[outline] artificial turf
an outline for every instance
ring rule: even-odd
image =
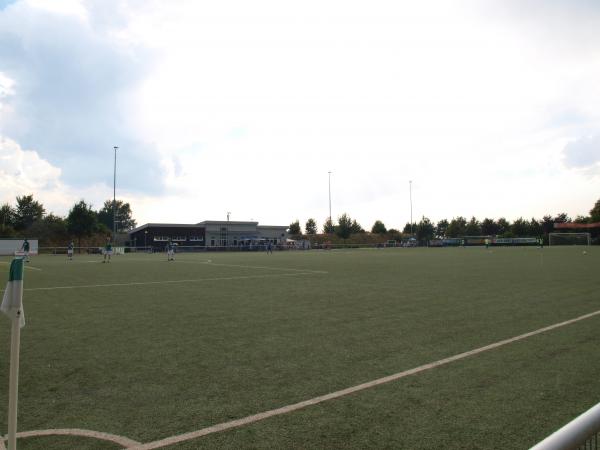
[[[167,262],[165,255],[131,254],[115,257],[110,264],[101,264],[98,256],[78,255],[68,263],[64,256],[34,256],[26,273],[24,299],[27,324],[22,331],[19,415],[19,431],[56,428],[83,428],[121,435],[144,443],[294,403],[428,363],[600,309],[600,248],[555,247],[551,248],[490,248],[348,250],[260,253],[210,253],[178,254],[176,262]],[[250,425],[171,446],[175,449],[216,448],[371,448],[520,449],[528,447],[600,400],[600,360],[595,356],[600,337],[600,315],[516,343],[352,395]],[[118,448],[113,444],[85,438],[42,437],[21,439],[19,448]],[[0,320],[0,405],[7,405],[9,321]],[[0,415],[0,430],[6,431],[6,407]],[[0,267],[6,278],[8,257]]]

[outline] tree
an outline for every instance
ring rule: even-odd
[[[387,230],[387,232],[388,236],[392,239],[399,240],[401,240],[402,237],[400,231],[394,228],[391,228]]]
[[[115,204],[116,206],[115,210],[117,226],[116,232],[121,233],[126,232],[132,229],[136,226],[136,222],[132,217],[132,211],[129,203],[125,203],[120,200],[116,200]],[[113,219],[114,215],[113,210],[113,200],[106,200],[102,208],[98,212],[98,222],[104,224],[109,230],[113,230]]]
[[[331,218],[327,218],[323,226],[323,233],[328,234],[333,234],[335,231],[335,227],[331,220]]]
[[[66,220],[51,213],[50,213],[41,220],[34,222],[27,230],[27,236],[36,237],[46,245],[52,244],[57,245],[64,245],[68,238],[67,225]]]
[[[541,225],[542,226],[542,230],[545,235],[547,235],[552,232],[553,232],[554,226],[554,219],[549,215],[547,215],[543,217]]]
[[[567,213],[565,213],[563,212],[556,215],[553,220],[554,220],[555,223],[564,223],[571,222],[571,220]]]
[[[508,220],[502,217],[503,218],[498,219],[497,224],[497,234],[501,236],[506,235],[504,234],[510,233],[511,226]]]
[[[335,227],[335,231],[338,236],[343,239],[347,239],[351,235],[352,231],[352,219],[345,213],[338,217],[338,225]]]
[[[517,237],[525,237],[530,235],[530,228],[529,223],[521,217],[514,221],[511,227],[512,234]]]
[[[466,228],[467,222],[465,218],[461,216],[454,218],[450,221],[447,230],[447,237],[455,237],[464,236]]]
[[[494,220],[489,218],[485,218],[481,223],[481,231],[483,235],[489,236],[493,236],[497,234],[498,234],[498,229],[499,229],[498,225]]]
[[[600,198],[595,204],[593,208],[590,211],[590,217],[592,222],[600,222]]]
[[[482,232],[480,222],[473,216],[467,224],[465,228],[465,231],[466,235],[471,236],[480,236]]]
[[[301,230],[299,222],[299,220],[296,220],[290,224],[288,231],[289,234],[294,235],[301,235]]]
[[[542,224],[537,219],[533,218],[532,218],[529,224],[529,227],[530,235],[536,237],[541,236],[543,231],[542,228]]]
[[[375,234],[383,234],[387,232],[387,230],[383,222],[379,220],[376,220],[372,227],[371,232]]]
[[[436,226],[435,233],[437,237],[442,238],[446,237],[447,231],[449,224],[448,220],[444,219],[439,221],[438,222]]]
[[[14,221],[14,211],[12,207],[7,203],[0,206],[0,236],[6,237],[10,237],[14,236],[14,227],[13,229]]]
[[[416,224],[411,224],[407,222],[405,225],[402,233],[412,235],[416,227]]]
[[[354,219],[352,222],[351,227],[351,233],[365,233],[365,231],[359,223]]]
[[[591,221],[589,217],[578,215],[574,220],[573,222],[575,223],[582,224],[590,223]]]
[[[315,220],[311,218],[309,218],[305,224],[305,228],[306,234],[311,235],[315,235],[317,232],[317,225]]]
[[[0,225],[4,226],[5,227],[12,227],[14,223],[14,210],[7,202],[0,207]]]
[[[36,220],[41,220],[45,212],[43,205],[33,199],[33,195],[26,195],[28,196],[16,197],[17,204],[14,213],[14,228],[17,230],[24,230],[33,224]]]
[[[422,217],[421,221],[417,225],[416,230],[416,234],[417,240],[421,242],[429,240],[433,238],[434,234],[434,227],[430,220],[426,217]]]
[[[74,235],[78,238],[78,246],[81,247],[81,238],[91,236],[94,231],[98,228],[97,214],[92,209],[91,205],[86,204],[84,200],[81,200],[71,208],[67,217],[67,226],[68,232]]]

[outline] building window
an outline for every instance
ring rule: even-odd
[[[213,238],[211,238],[211,246],[215,246],[215,239]]]
[[[200,241],[200,242],[204,241],[204,238],[199,236],[191,236],[189,240],[192,241]]]
[[[177,236],[172,238],[173,241],[185,241],[188,239],[184,236]]]
[[[170,239],[166,236],[154,236],[153,240],[156,241],[167,241]]]

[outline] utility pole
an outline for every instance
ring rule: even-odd
[[[114,146],[114,166],[113,189],[113,236],[112,240],[114,245],[116,237],[116,170],[117,152],[118,146]]]
[[[409,180],[409,188],[410,208],[410,215],[411,233],[411,237],[413,234],[413,215],[412,196],[412,180]]]
[[[331,227],[333,227],[332,219],[331,204],[331,176],[332,172],[330,171],[328,172],[329,196],[329,222]]]

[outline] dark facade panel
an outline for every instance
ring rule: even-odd
[[[175,227],[150,225],[142,229],[135,231],[130,234],[130,242],[132,246],[140,247],[145,246],[157,249],[163,249],[166,245],[169,239],[180,246],[205,246],[205,228],[196,226],[179,226]]]

